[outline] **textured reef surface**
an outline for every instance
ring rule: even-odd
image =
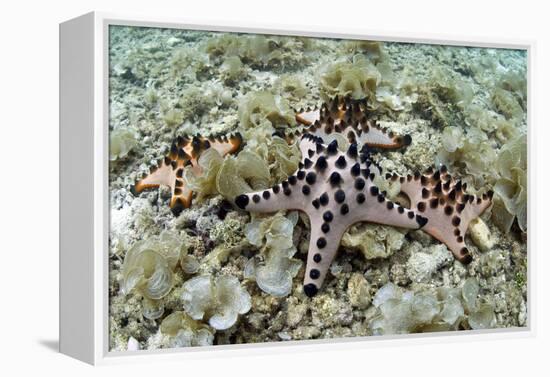
[[[527,326],[527,131],[526,56],[525,51],[395,43],[220,33],[112,26],[110,32],[110,277],[109,281],[110,349],[115,351],[510,327]],[[319,200],[310,207],[297,200],[296,194]],[[369,118],[353,116],[355,109]],[[308,252],[316,246],[324,252]],[[361,149],[365,141],[373,148]]]

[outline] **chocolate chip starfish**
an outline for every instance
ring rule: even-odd
[[[369,168],[371,164],[364,146],[359,153],[357,144],[352,143],[346,153],[339,151],[336,139],[326,147],[320,138],[306,133],[299,142],[303,158],[298,170],[286,180],[268,190],[239,195],[235,199],[235,203],[239,208],[254,212],[272,212],[291,209],[304,211],[310,219],[311,235],[303,290],[308,297],[315,295],[321,286],[338,249],[341,238],[348,227],[357,222],[365,221],[418,230],[428,222],[426,218],[387,199],[373,183],[374,175]]]
[[[144,174],[141,180],[136,183],[134,187],[134,192],[136,195],[146,189],[157,188],[161,185],[170,186],[171,192],[170,208],[175,215],[179,215],[184,208],[188,208],[191,204],[192,198],[192,191],[185,184],[183,180],[183,170],[185,166],[191,165],[195,175],[201,175],[201,168],[198,163],[198,159],[201,153],[210,148],[215,148],[222,156],[238,151],[242,143],[242,139],[241,134],[237,133],[228,137],[224,136],[206,138],[199,135],[190,139],[182,137],[178,137],[171,145],[170,151],[166,157],[158,161],[156,166],[151,166],[149,174]]]

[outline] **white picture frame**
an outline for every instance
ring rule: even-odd
[[[272,25],[258,25],[251,22],[244,25],[230,23],[211,25],[195,20],[167,18],[148,18],[93,12],[60,24],[60,352],[91,364],[108,364],[153,358],[166,359],[180,359],[190,357],[225,357],[237,354],[242,355],[291,352],[298,347],[302,350],[343,349],[351,347],[377,347],[389,342],[456,342],[490,338],[529,337],[534,335],[532,283],[528,285],[528,327],[508,329],[482,330],[454,333],[439,333],[307,341],[220,346],[205,348],[185,348],[156,351],[110,352],[108,348],[108,197],[108,29],[110,25],[121,25],[235,32],[261,33],[286,35],[454,45],[480,47],[523,49],[527,51],[528,67],[528,99],[531,95],[533,42],[528,41],[449,38],[441,39],[436,35],[389,34],[347,29],[323,30],[311,27]],[[533,101],[529,100],[528,117],[529,160],[533,155],[531,115]],[[529,267],[535,263],[535,257],[530,243],[528,249]],[[528,185],[530,202],[532,197],[533,177],[530,168]],[[528,268],[528,281],[534,283],[533,268]],[[528,218],[533,219],[533,208],[529,205]]]

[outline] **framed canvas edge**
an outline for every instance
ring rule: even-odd
[[[203,348],[187,348],[125,352],[109,352],[109,309],[108,288],[108,234],[109,230],[108,185],[108,133],[109,129],[108,88],[108,28],[112,25],[171,28],[215,31],[289,35],[325,38],[364,39],[410,43],[441,44],[459,46],[494,48],[521,49],[527,51],[528,135],[528,224],[536,217],[535,207],[530,204],[535,203],[534,148],[535,132],[532,124],[534,102],[532,98],[534,79],[533,57],[536,46],[535,41],[504,38],[467,37],[420,33],[398,33],[347,28],[332,28],[325,32],[324,27],[308,25],[260,24],[252,22],[236,22],[122,14],[117,13],[93,12],[95,29],[94,48],[94,86],[95,90],[94,129],[94,265],[94,363],[99,365],[110,364],[203,358],[264,355],[278,353],[323,351],[328,348],[339,350],[354,348],[365,349],[373,347],[476,341],[532,337],[536,335],[536,325],[534,296],[536,276],[532,267],[536,262],[532,247],[532,241],[528,242],[528,278],[527,327],[522,327],[472,331],[345,338],[322,340],[310,340],[215,346]],[[534,239],[531,226],[529,240]]]

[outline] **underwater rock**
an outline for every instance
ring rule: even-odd
[[[337,325],[335,324],[344,325],[350,325],[353,319],[353,313],[351,305],[348,302],[339,300],[336,298],[325,294],[321,294],[314,297],[311,308],[312,324],[322,328]]]
[[[131,337],[128,339],[127,350],[130,351],[137,351],[141,349],[139,342],[133,337]]]
[[[289,327],[293,328],[297,326],[304,318],[308,310],[307,305],[298,301],[295,297],[291,297],[287,299],[288,307],[286,319],[286,323]]]
[[[363,274],[357,273],[353,273],[348,281],[347,290],[347,294],[350,302],[352,306],[361,309],[365,309],[370,305],[371,301],[370,290],[370,286]]]
[[[248,292],[241,286],[239,281],[236,277],[224,275],[219,276],[216,278],[207,275],[195,277],[185,282],[182,287],[182,293],[181,297],[185,311],[193,320],[208,320],[209,325],[217,330],[225,330],[237,323],[238,315],[247,313],[251,307],[251,298]]]
[[[408,260],[407,265],[407,273],[410,279],[414,282],[428,282],[429,278],[439,269],[453,261],[453,256],[446,246],[442,244],[438,245],[434,245],[430,247],[427,253],[419,252],[412,254]]]
[[[474,243],[483,251],[487,251],[493,248],[495,244],[495,242],[491,235],[490,231],[485,222],[479,218],[472,220],[469,226],[470,235]]]

